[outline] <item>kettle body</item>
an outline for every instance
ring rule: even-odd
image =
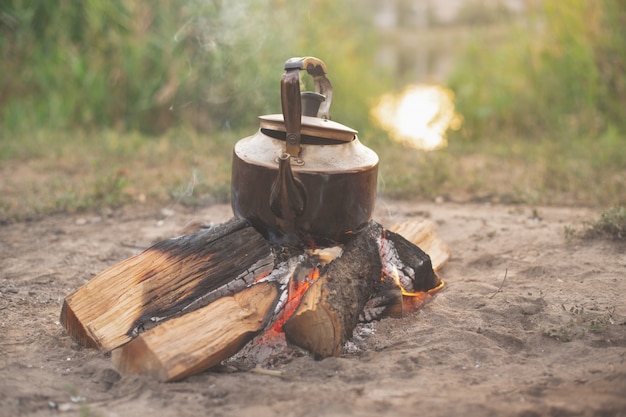
[[[316,115],[301,115],[299,83],[292,86],[292,91],[297,89],[293,99],[284,99],[285,89],[283,82],[281,89],[283,96],[283,114],[260,116],[260,129],[254,134],[237,142],[233,151],[231,187],[231,203],[235,216],[245,219],[269,241],[286,245],[311,246],[329,246],[349,240],[351,235],[364,227],[371,218],[375,204],[379,158],[375,152],[365,146],[359,141],[356,131],[333,121],[327,115],[331,93],[330,84],[325,77],[325,65],[315,58],[292,58],[285,65],[286,70],[296,60],[295,68],[291,72],[303,69],[318,76],[323,70],[323,79],[318,94],[324,95],[327,101]],[[297,139],[294,148],[293,136]]]

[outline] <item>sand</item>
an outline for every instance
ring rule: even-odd
[[[232,216],[228,205],[215,205],[198,209],[131,206],[95,214],[66,214],[0,226],[0,416],[243,416],[550,416],[626,416],[626,246],[610,242],[568,239],[564,230],[598,218],[600,210],[569,207],[538,207],[415,202],[379,200],[375,219],[386,226],[407,219],[430,219],[436,223],[438,233],[451,248],[453,256],[441,272],[447,287],[419,312],[400,319],[386,319],[357,329],[353,342],[340,357],[316,361],[305,355],[277,365],[270,374],[237,370],[231,366],[205,372],[176,383],[161,383],[146,375],[120,376],[112,367],[109,354],[79,346],[64,331],[58,319],[64,297],[104,269],[165,238],[178,235],[192,221],[220,223]]]

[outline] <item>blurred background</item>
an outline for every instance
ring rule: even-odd
[[[438,201],[578,205],[604,207],[626,205],[626,30],[626,0],[302,0],[162,0],[156,3],[127,0],[54,1],[2,0],[0,12],[0,223],[53,213],[108,209],[126,204],[201,205],[229,200],[231,152],[236,141],[258,130],[258,115],[280,112],[279,82],[284,61],[293,56],[315,55],[326,63],[334,89],[332,119],[358,130],[361,141],[379,154],[381,160],[378,190],[382,197]]]

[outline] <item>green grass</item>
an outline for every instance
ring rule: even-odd
[[[446,85],[454,91],[457,110],[464,118],[462,129],[449,135],[449,147],[428,154],[393,143],[367,120],[373,98],[390,90],[394,78],[372,64],[377,47],[369,15],[355,3],[326,0],[270,7],[271,1],[246,0],[218,7],[218,2],[192,2],[183,9],[176,0],[141,5],[121,0],[87,2],[78,7],[69,0],[54,3],[11,0],[0,6],[0,74],[14,74],[0,79],[0,222],[57,213],[93,210],[130,204],[172,204],[196,205],[229,200],[231,152],[236,140],[253,132],[256,115],[276,112],[280,108],[277,85],[285,58],[306,54],[325,59],[335,90],[332,118],[359,129],[362,142],[375,150],[381,158],[379,192],[383,197],[525,204],[581,205],[605,208],[626,206],[626,118],[622,117],[626,95],[626,32],[622,30],[626,12],[626,0],[545,0],[518,24],[507,24],[508,31],[488,44],[480,28],[465,54],[455,58],[454,71]]]
[[[337,95],[332,113],[351,123],[367,118],[367,99],[384,90],[387,84],[370,64],[377,47],[369,16],[358,0],[343,1],[319,0],[298,3],[267,0],[239,0],[235,2],[162,0],[158,2],[136,2],[124,0],[59,1],[5,0],[0,5],[0,74],[9,76],[0,76],[0,127],[3,131],[14,132],[32,129],[112,129],[161,135],[173,128],[192,127],[202,131],[216,131],[225,127],[241,129],[258,115],[270,113],[280,106],[280,96],[277,91],[285,60],[293,56],[312,55],[322,57],[328,67],[330,80],[344,92]]]
[[[585,228],[582,232],[582,238],[595,239],[600,238],[609,240],[626,242],[626,207],[614,207],[602,213],[600,219],[586,224]]]
[[[457,108],[465,117],[464,136],[476,140],[498,134],[500,141],[522,136],[529,140],[552,139],[556,136],[575,138],[589,136],[601,136],[612,130],[626,131],[626,123],[622,116],[626,89],[624,78],[626,74],[626,34],[621,28],[626,17],[626,0],[600,0],[591,2],[584,0],[546,0],[531,8],[528,14],[485,48],[487,40],[482,30],[476,30],[473,39],[457,61],[449,80],[450,87],[456,92]]]
[[[4,180],[0,183],[0,221],[31,218],[58,212],[75,212],[116,207],[126,204],[175,202],[188,205],[204,204],[210,201],[227,201],[230,176],[230,159],[233,145],[232,134],[217,133],[210,137],[186,130],[178,130],[157,138],[134,133],[122,134],[112,131],[93,133],[41,132],[24,137],[16,136],[2,142],[0,174]]]
[[[174,130],[163,136],[155,137],[134,133],[121,133],[110,130],[98,132],[43,132],[5,137],[0,146],[0,222],[26,219],[59,212],[75,212],[113,208],[128,204],[179,204],[190,206],[229,201],[232,148],[238,139],[253,133],[254,128],[243,132],[224,131],[209,135],[190,130]],[[626,204],[626,172],[623,168],[624,149],[618,148],[601,152],[591,152],[587,146],[557,142],[538,143],[521,140],[499,144],[469,142],[452,138],[448,148],[433,152],[424,152],[398,145],[373,134],[361,137],[361,141],[378,153],[381,161],[378,189],[381,197],[421,200],[442,199],[446,201],[521,204],[577,205],[607,207]]]
[[[393,197],[416,198],[438,198],[454,201],[485,201],[498,203],[596,206],[605,207],[626,203],[626,166],[623,161],[626,156],[626,150],[617,148],[610,152],[592,152],[586,144],[572,144],[565,142],[533,142],[521,139],[505,143],[471,142],[451,139],[448,148],[430,153],[421,152],[396,145],[375,146],[381,158],[381,180],[380,189],[383,194]]]

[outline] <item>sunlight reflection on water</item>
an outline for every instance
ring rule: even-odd
[[[392,139],[418,149],[430,151],[447,147],[447,138],[446,133],[448,129],[458,130],[462,122],[462,116],[455,112],[454,103],[454,92],[440,85],[413,85],[408,87],[401,94],[387,94],[382,96],[379,102],[372,110],[372,115],[375,121],[384,129],[389,132]]]

